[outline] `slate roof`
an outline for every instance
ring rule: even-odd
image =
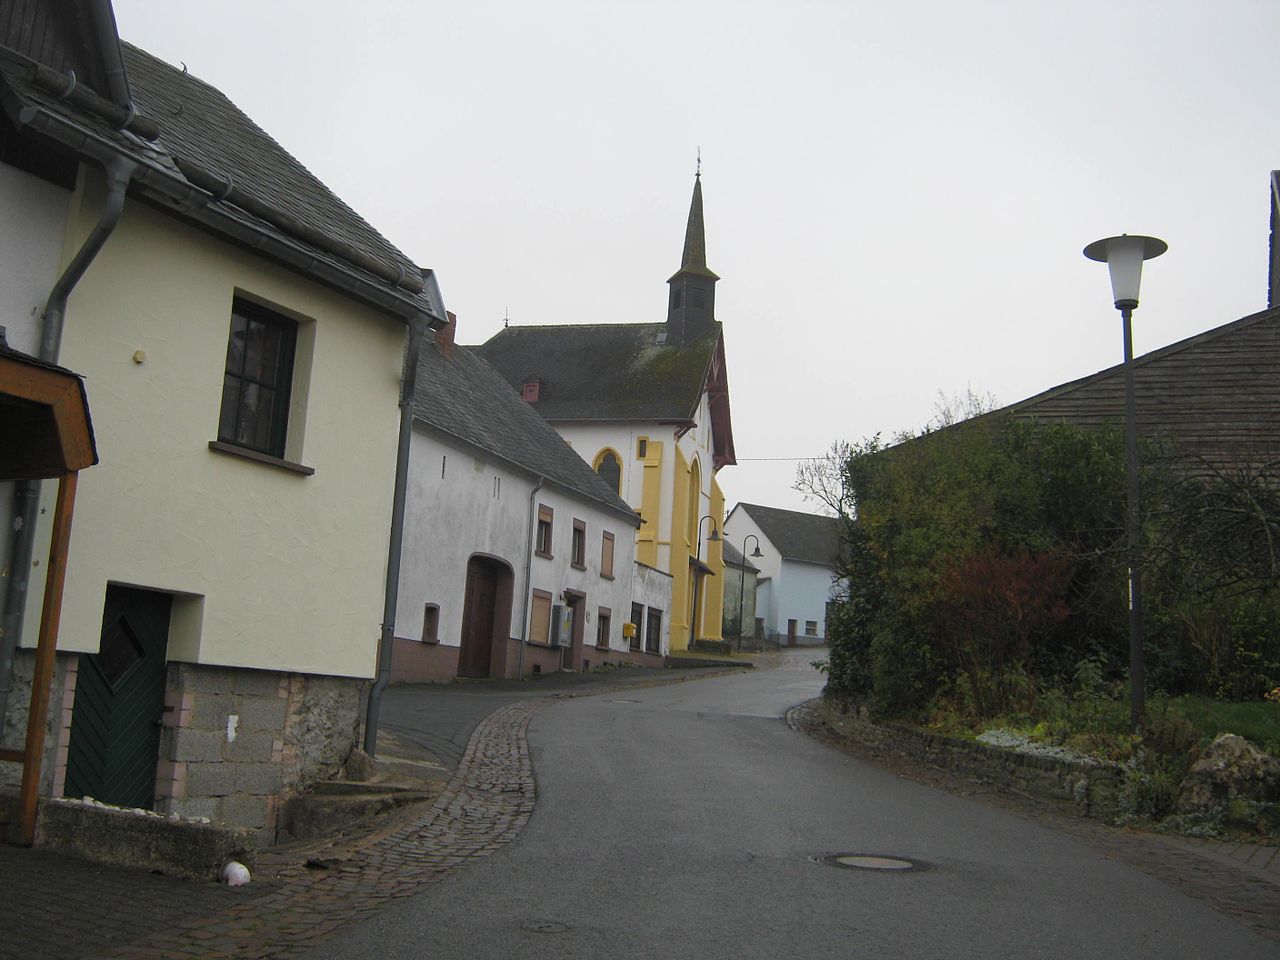
[[[722,557],[725,564],[743,568],[749,571],[754,571],[758,572],[758,568],[749,560],[745,558],[739,550],[731,543],[726,538],[722,543]]]
[[[444,320],[443,304],[433,302],[430,290],[414,291],[421,281],[421,269],[350,208],[215,87],[123,41],[120,46],[136,111],[160,132],[153,141],[119,130],[76,98],[60,99],[39,83],[20,57],[10,54],[0,61],[0,93],[11,116],[26,107],[86,133],[84,153],[92,156],[92,143],[102,143],[142,163],[147,172],[129,190],[157,200],[172,213],[236,241],[234,226],[247,223],[258,232],[381,289],[375,306],[392,306],[397,315],[416,312]],[[196,190],[192,166],[208,172],[216,185],[235,189],[228,199],[211,199],[208,183]],[[355,286],[323,281],[358,296]],[[268,221],[254,203],[279,214]],[[260,255],[272,256],[272,245],[257,247]]]
[[[607,421],[630,420],[686,421],[695,416],[721,328],[717,321],[707,335],[685,347],[665,346],[666,323],[510,326],[474,349],[516,389],[533,377],[540,381],[540,396],[534,408],[549,421]]]
[[[753,520],[784,559],[813,563],[834,567],[839,549],[839,519],[747,503],[739,503],[733,510],[742,509]]]
[[[633,526],[639,527],[639,517],[590,467],[545,420],[517,395],[511,384],[471,349],[456,345],[448,357],[428,339],[421,351],[415,397],[415,418],[434,429],[583,498],[625,516]]]
[[[1280,309],[1262,311],[1139,356],[1134,360],[1135,404],[1139,434],[1146,436],[1167,436],[1175,442],[1179,451],[1221,466],[1245,462],[1263,463],[1280,461]],[[1055,387],[986,415],[1048,422],[1065,421],[1085,428],[1124,427],[1124,368],[1121,364]]]

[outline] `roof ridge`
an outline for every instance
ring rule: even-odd
[[[1280,306],[1265,309],[1228,322],[1147,352],[1134,358],[1134,367],[1136,368],[1181,352],[1193,346],[1199,345],[1264,321],[1280,317]],[[1050,388],[973,419],[1012,412],[1031,404],[1070,393],[1123,371],[1125,364],[1121,362],[1087,375]]]

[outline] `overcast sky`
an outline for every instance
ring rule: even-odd
[[[452,2],[289,0],[115,0],[121,36],[218,87],[408,256],[436,270],[463,343],[483,342],[509,317],[513,324],[661,321],[665,316],[667,280],[679,264],[697,149],[701,147],[709,266],[718,273],[717,312],[725,331],[737,464],[718,474],[727,498],[816,511],[793,490],[794,460],[823,453],[831,442],[918,427],[932,416],[940,394],[989,393],[1005,404],[1120,362],[1121,336],[1104,266],[1082,258],[1085,243],[1122,232],[1152,234],[1169,242],[1169,253],[1146,266],[1134,333],[1137,352],[1153,349],[1265,308],[1270,169],[1280,167],[1280,3],[1275,0],[1031,0],[943,2]]]

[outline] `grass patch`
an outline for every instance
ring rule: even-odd
[[[1273,755],[1280,755],[1280,705],[1263,701],[1239,702],[1220,701],[1198,696],[1182,696],[1171,701],[1170,706],[1187,720],[1204,738],[1211,739],[1224,732],[1234,733],[1251,741]]]

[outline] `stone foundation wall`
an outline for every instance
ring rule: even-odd
[[[203,818],[250,829],[262,843],[274,840],[277,817],[283,798],[304,790],[313,782],[336,774],[357,741],[362,680],[179,663],[169,665],[157,775],[156,811]]]
[[[1023,753],[947,736],[895,723],[878,724],[870,721],[862,709],[823,699],[808,706],[809,715],[827,734],[891,752],[989,784],[1007,792],[1049,801],[1070,813],[1102,819],[1115,818],[1122,768],[1113,764]]]
[[[46,728],[42,773],[39,792],[42,796],[61,795],[65,772],[74,694],[76,671],[79,660],[79,654],[58,654],[56,658]],[[1,746],[6,749],[24,750],[27,727],[27,717],[34,673],[35,653],[34,649],[17,649],[15,657]],[[22,763],[0,761],[0,791],[16,794],[20,786],[22,774]]]

